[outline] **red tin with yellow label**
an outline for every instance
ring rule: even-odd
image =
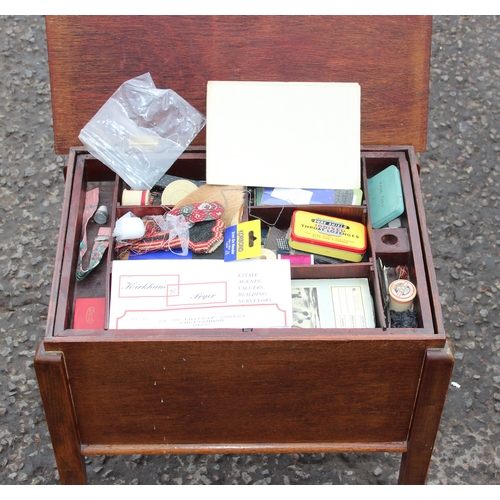
[[[356,222],[309,212],[298,210],[292,214],[291,228],[289,240],[289,246],[294,249],[326,256],[352,262],[361,262],[367,247],[366,229],[363,224]]]

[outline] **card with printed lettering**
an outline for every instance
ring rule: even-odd
[[[231,262],[208,260],[171,261],[167,260],[153,261],[149,260],[137,261],[117,260],[113,261],[109,329],[178,329],[287,327],[292,325],[291,278],[289,261],[283,260],[272,260],[251,259]]]
[[[238,260],[261,257],[261,220],[257,220],[246,221],[230,227],[226,229],[224,237],[224,261],[228,262]]]

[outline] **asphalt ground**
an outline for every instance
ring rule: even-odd
[[[434,16],[427,151],[420,155],[422,188],[446,331],[453,345],[456,363],[427,480],[430,485],[498,485],[500,478],[500,325],[498,314],[500,291],[499,219],[500,131],[499,108],[500,82],[500,30],[497,16]],[[0,16],[0,458],[0,485],[57,485],[59,480],[33,366],[34,350],[44,335],[64,186],[62,171],[66,158],[54,154],[49,79],[44,20],[41,16]],[[396,453],[367,454],[195,455],[93,457],[86,459],[89,484],[198,484],[387,485],[396,484],[400,458]]]

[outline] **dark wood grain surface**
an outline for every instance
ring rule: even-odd
[[[69,147],[79,145],[78,136],[80,131],[112,94],[125,81],[149,71],[158,88],[171,88],[204,114],[206,110],[206,84],[210,80],[303,81],[359,82],[362,90],[362,128],[361,141],[363,145],[394,144],[413,145],[418,152],[426,149],[427,116],[431,30],[431,17],[409,16],[87,16],[48,16],[46,22],[54,122],[55,146],[57,154],[67,154]],[[204,145],[205,135],[203,130],[194,143]]]
[[[86,473],[84,460],[80,452],[80,436],[72,399],[70,386],[65,367],[62,352],[46,352],[43,343],[40,343],[36,352],[34,365],[49,429],[51,433],[51,439],[58,469],[61,480],[64,484],[86,484]]]
[[[304,335],[279,339],[270,331],[264,331],[258,340],[257,334],[223,337],[223,332],[199,332],[195,335],[178,332],[162,335],[161,339],[125,340],[127,333],[123,331],[112,338],[54,338],[47,341],[45,347],[63,353],[73,396],[73,401],[82,445],[206,444],[309,443],[311,451],[316,443],[344,443],[406,442],[426,348],[434,343],[427,337],[411,342],[397,336],[377,340],[368,336],[340,334],[335,342],[335,336],[313,334],[306,340]]]

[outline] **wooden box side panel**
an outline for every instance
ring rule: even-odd
[[[46,20],[56,153],[66,154],[69,148],[77,145],[79,132],[122,83],[149,71],[157,87],[173,89],[202,113],[206,112],[206,86],[208,80],[233,80],[359,82],[362,90],[361,117],[361,144],[412,144],[417,151],[424,151],[426,146],[430,51],[432,20],[431,16],[48,16]],[[194,144],[205,144],[204,130]]]
[[[437,286],[437,278],[434,266],[434,262],[427,229],[426,214],[424,204],[422,197],[422,192],[419,173],[419,168],[414,151],[409,151],[411,160],[410,165],[414,166],[411,170],[413,184],[413,188],[416,203],[422,242],[422,250],[425,260],[425,269],[428,276],[427,280],[429,284],[430,291],[431,309],[434,316],[435,332],[445,337],[444,324],[439,294]]]
[[[429,341],[381,340],[349,341],[135,341],[90,341],[53,339],[45,344],[46,348],[63,352],[69,378],[82,445],[133,445],[295,443],[404,442],[408,434],[426,348],[430,345]]]

